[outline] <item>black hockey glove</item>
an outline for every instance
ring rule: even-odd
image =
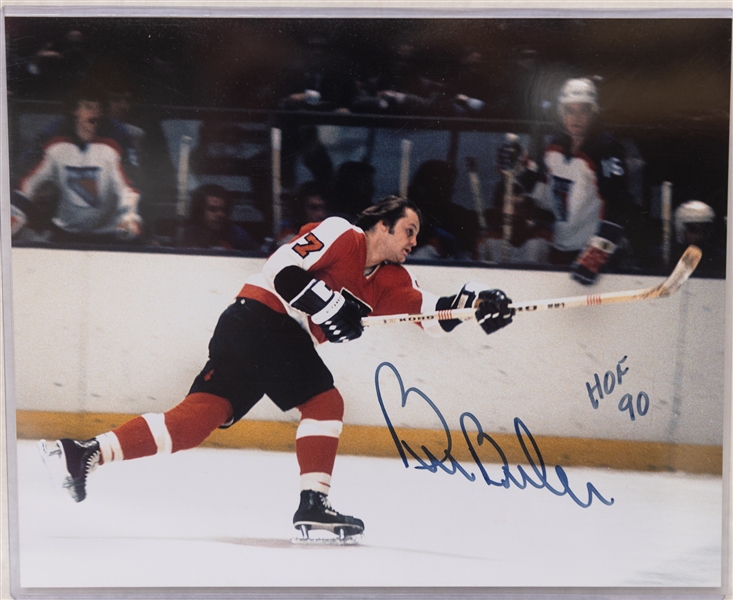
[[[480,292],[478,296],[479,303],[476,313],[476,319],[484,331],[488,334],[490,334],[506,326],[512,322],[515,310],[509,307],[511,300],[500,290],[490,290]]]
[[[359,338],[362,334],[363,328],[361,321],[362,316],[360,308],[358,304],[346,298],[337,292],[333,292],[343,299],[343,303],[336,311],[333,315],[328,317],[325,321],[319,323],[315,320],[320,313],[311,317],[311,320],[320,326],[329,341],[333,343],[339,343]]]
[[[507,298],[498,290],[491,290],[484,284],[473,282],[466,282],[457,295],[439,298],[436,306],[436,310],[475,308],[480,308],[481,303],[487,299],[493,299],[495,294],[501,294],[503,298]],[[440,324],[443,329],[448,332],[452,331],[462,321],[458,319],[449,320],[441,320]],[[513,309],[509,318],[509,323],[514,313]],[[506,299],[506,304],[509,304],[512,300]],[[497,329],[505,325],[500,325]],[[487,334],[492,332],[487,330]]]
[[[293,307],[311,315],[311,321],[320,326],[329,341],[335,344],[359,338],[364,330],[361,322],[362,310],[359,304],[338,292],[332,290],[322,281],[313,278],[295,299],[290,302]]]
[[[440,297],[437,302],[436,307],[437,311],[455,309],[472,308],[476,306],[476,300],[479,292],[487,290],[486,286],[475,282],[468,282],[462,286],[461,290],[456,295]],[[451,331],[461,323],[460,319],[439,320],[439,322],[443,330],[447,332]]]

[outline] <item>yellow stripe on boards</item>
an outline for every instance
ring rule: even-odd
[[[653,442],[543,436],[533,436],[549,470],[556,465],[607,468],[637,471],[679,471],[698,474],[722,475],[722,446],[710,446]],[[57,439],[63,437],[87,439],[116,427],[136,416],[116,413],[83,413],[32,411],[23,410],[16,413],[18,439]],[[297,422],[261,421],[244,419],[227,429],[215,431],[204,443],[204,447],[258,449],[275,451],[294,452]],[[344,425],[339,444],[339,454],[398,458],[399,454],[388,428],[377,426]],[[446,434],[442,431],[399,428],[394,431],[399,440],[403,440],[422,458],[426,458],[420,448],[425,445],[438,459],[443,458],[446,445]],[[491,436],[504,452],[509,465],[527,464],[527,459],[515,434],[492,433]],[[461,432],[452,432],[454,458],[469,468],[473,460]],[[488,444],[474,445],[482,464],[499,463],[498,453]],[[418,463],[408,455],[408,459],[413,466]]]

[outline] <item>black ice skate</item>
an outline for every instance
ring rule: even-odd
[[[40,440],[38,446],[44,461],[56,485],[66,490],[77,503],[84,500],[86,496],[86,476],[98,466],[101,454],[99,444],[97,440],[78,441],[70,439],[62,439],[51,442]]]
[[[323,541],[325,538],[310,538],[309,534],[310,530],[325,530],[333,533],[338,536],[337,542],[346,543],[354,543],[364,530],[364,522],[356,517],[340,514],[332,508],[326,495],[320,492],[305,489],[301,493],[300,505],[293,518],[294,527],[302,533],[302,538],[292,541]],[[326,538],[325,541],[329,541],[333,538]]]

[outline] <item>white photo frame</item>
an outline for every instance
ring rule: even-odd
[[[208,447],[161,458],[110,465],[94,474],[101,499],[95,510],[55,497],[32,442],[39,437],[92,436],[119,425],[121,417],[166,410],[183,396],[206,359],[205,348],[218,317],[265,255],[153,248],[49,247],[45,240],[11,244],[9,216],[19,140],[31,139],[33,120],[17,121],[25,97],[10,97],[8,48],[37,24],[70,18],[124,39],[114,24],[148,24],[153,36],[171,22],[188,26],[189,40],[229,28],[228,44],[237,40],[237,23],[313,21],[346,39],[369,40],[380,21],[428,46],[480,40],[478,23],[511,39],[512,24],[525,23],[524,40],[545,41],[543,64],[552,77],[595,62],[586,55],[606,51],[596,62],[607,70],[600,103],[625,141],[638,142],[632,158],[656,169],[637,182],[643,206],[663,228],[665,181],[672,181],[675,206],[700,189],[722,220],[730,200],[729,161],[711,162],[712,150],[729,151],[730,34],[733,11],[727,3],[576,5],[549,3],[409,4],[237,3],[208,8],[161,2],[136,6],[89,3],[37,6],[3,2],[3,115],[2,236],[5,424],[2,445],[8,462],[7,591],[17,597],[519,597],[727,597],[730,593],[730,293],[726,270],[694,275],[672,298],[516,316],[511,328],[489,339],[473,324],[436,343],[410,324],[370,328],[356,344],[325,346],[321,352],[346,400],[346,418],[334,474],[334,503],[366,516],[365,540],[356,547],[303,548],[291,543],[290,509],[297,492],[297,468],[291,448],[298,417],[263,400],[233,430],[216,432]],[[502,116],[388,115],[371,157],[378,171],[395,175],[378,181],[375,195],[403,188],[418,163],[453,151],[454,160],[476,155],[485,198],[500,180],[491,161],[503,134],[514,128],[531,144],[531,121],[506,108],[517,96],[493,107]],[[560,268],[526,269],[461,260],[412,260],[406,266],[425,288],[440,295],[455,294],[465,281],[488,279],[520,302],[588,293]],[[309,116],[335,162],[363,156],[366,131],[378,129],[371,112],[346,114],[330,109]],[[194,154],[201,141],[197,111],[158,100],[167,149],[175,164],[182,135]],[[670,266],[605,274],[591,291],[594,295],[661,283],[671,270]],[[212,81],[240,56],[221,45],[217,62],[195,65],[192,97],[212,99]],[[472,209],[472,173],[462,166],[453,202]],[[285,39],[295,53],[300,42],[260,31],[265,48],[274,52]],[[452,138],[429,120],[455,122],[462,135]],[[243,116],[235,106],[209,106],[216,114]],[[234,510],[227,494],[244,495],[242,511]],[[299,159],[293,177],[302,183],[308,169]],[[241,202],[245,220],[263,207]],[[185,488],[190,472],[207,487]],[[138,341],[147,334],[153,341],[148,355]],[[684,170],[691,160],[705,173]]]

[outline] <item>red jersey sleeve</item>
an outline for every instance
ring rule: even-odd
[[[379,278],[378,293],[372,315],[411,314],[435,312],[438,300],[438,296],[421,288],[414,277],[401,265],[390,264],[382,266],[377,274]],[[431,335],[441,335],[445,333],[437,321],[426,321],[417,324]]]

